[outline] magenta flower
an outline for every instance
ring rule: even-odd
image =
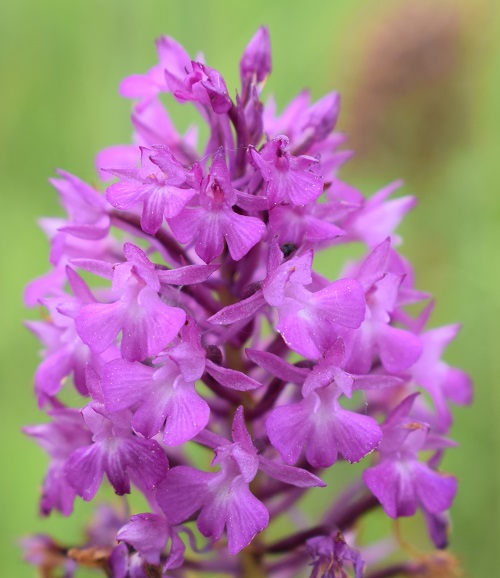
[[[323,191],[323,179],[313,169],[318,162],[316,158],[307,156],[293,157],[287,149],[289,142],[287,137],[279,136],[266,144],[260,154],[254,149],[250,150],[252,161],[261,173],[267,184],[266,195],[271,206],[287,203],[298,206],[302,206],[317,199]]]
[[[145,232],[154,235],[160,228],[164,218],[170,218],[178,215],[189,200],[197,193],[193,188],[189,187],[187,171],[175,158],[167,147],[154,145],[153,149],[141,148],[141,168],[110,168],[105,170],[120,178],[120,182],[110,186],[107,191],[106,197],[112,206],[121,210],[128,210],[139,204],[143,205],[141,225]]]
[[[71,577],[80,565],[90,565],[112,578],[207,575],[332,578],[392,576],[397,572],[420,574],[420,562],[391,563],[394,539],[369,544],[372,509],[381,508],[390,519],[422,511],[433,546],[445,549],[456,479],[438,471],[444,452],[455,444],[445,437],[452,423],[451,405],[471,403],[471,379],[442,360],[443,349],[457,336],[458,324],[428,329],[433,300],[416,287],[412,265],[397,252],[399,222],[415,203],[413,196],[391,198],[401,183],[388,185],[370,198],[338,177],[338,169],[352,153],[341,148],[346,138],[335,131],[341,97],[334,91],[313,103],[305,90],[278,114],[272,97],[263,103],[261,96],[272,66],[269,30],[263,25],[246,46],[239,67],[241,86],[232,99],[223,76],[199,55],[194,60],[177,41],[165,36],[157,40],[158,63],[145,73],[129,76],[119,85],[122,96],[132,99],[132,143],[107,147],[95,156],[99,179],[117,178],[104,193],[63,170],[52,181],[67,215],[39,221],[50,242],[50,271],[31,282],[24,293],[27,306],[43,306],[43,318],[26,323],[44,347],[33,384],[40,411],[46,412],[50,423],[23,428],[49,455],[49,466],[41,488],[40,513],[45,516],[56,510],[68,517],[78,496],[90,503],[103,485],[122,497],[120,511],[105,506],[88,526],[81,543],[58,543],[44,535],[25,541],[25,559],[44,574],[59,571]],[[203,143],[194,124],[181,136],[163,104],[162,93],[196,109],[209,130]],[[322,276],[315,270],[316,257],[325,247],[336,264],[340,246],[356,242],[362,258],[345,264],[339,276]],[[338,477],[339,461],[360,464]],[[308,507],[312,499],[322,505],[320,513]],[[424,561],[444,558],[425,554]]]
[[[143,439],[133,435],[131,424],[131,413],[125,410],[108,415],[99,405],[90,405],[81,410],[86,424],[93,435],[91,444],[77,449],[70,454],[64,468],[66,479],[77,494],[87,501],[92,500],[100,485],[105,472],[117,495],[130,494],[130,477],[143,489],[152,491],[165,476],[168,466],[168,461],[161,447],[156,441]]]
[[[390,235],[395,243],[400,238],[394,235],[394,230],[408,211],[415,206],[416,202],[415,198],[411,196],[401,197],[397,199],[386,201],[402,183],[399,181],[385,187],[364,203],[360,209],[349,216],[348,223],[348,228],[356,238],[363,240],[369,248],[373,248],[382,242]]]
[[[334,385],[311,391],[301,402],[276,408],[270,414],[266,424],[267,432],[272,444],[279,452],[285,462],[292,464],[297,463],[302,448],[306,446],[306,458],[313,467],[329,467],[335,463],[339,453],[350,462],[358,462],[377,446],[382,436],[380,429],[373,418],[343,409],[339,403],[340,391]]]
[[[231,100],[228,94],[224,79],[216,70],[202,63],[193,61],[191,64],[191,70],[185,77],[183,81],[183,86],[173,91],[174,96],[180,101],[193,101],[210,107],[217,114],[222,114],[227,112],[231,107]]]
[[[472,400],[472,385],[469,376],[459,369],[451,367],[441,359],[444,349],[456,336],[460,328],[457,324],[430,330],[420,335],[423,345],[423,352],[421,358],[415,363],[411,369],[412,376],[416,384],[428,391],[435,405],[438,416],[438,422],[443,432],[447,432],[452,423],[452,415],[447,401],[460,405],[470,404]]]
[[[363,292],[360,284],[356,280],[344,279],[328,284],[318,291],[312,292],[307,289],[313,282],[311,271],[313,255],[311,251],[296,256],[281,264],[282,254],[275,242],[270,247],[268,261],[268,273],[262,284],[262,288],[247,299],[223,309],[209,319],[212,323],[223,324],[231,323],[250,317],[267,304],[277,308],[280,318],[275,328],[283,337],[289,347],[300,354],[313,359],[321,357],[334,343],[340,326],[350,328],[358,328],[363,320],[365,306]]]
[[[84,306],[75,318],[77,333],[96,355],[104,352],[114,341],[118,333],[122,332],[121,351],[125,358],[130,361],[141,360],[159,353],[177,334],[185,320],[185,314],[180,308],[168,306],[159,298],[160,279],[153,266],[139,249],[130,244],[125,246],[128,261],[108,269],[113,281],[112,289],[120,297],[112,303],[95,303]],[[100,273],[97,263],[94,267],[94,272]]]
[[[331,211],[326,211],[323,205],[316,204],[303,206],[276,206],[269,212],[269,232],[272,237],[276,237],[281,246],[287,244],[293,247],[310,246],[315,249],[320,246],[322,247],[331,244],[333,240],[346,234],[342,229],[333,223]]]
[[[165,517],[155,514],[139,514],[131,517],[130,522],[121,528],[115,538],[120,542],[124,542],[136,550],[141,559],[152,565],[159,564],[161,559],[161,555],[169,541],[171,542],[171,547],[164,570],[168,570],[182,565],[185,548],[183,543],[175,530],[171,528]]]
[[[186,71],[190,68],[191,61],[189,56],[182,46],[173,39],[169,37],[163,36],[157,40],[156,45],[160,63],[151,69],[144,75],[133,75],[128,77],[123,80],[120,86],[120,92],[123,96],[128,98],[139,99],[143,102],[148,102],[160,92],[164,92],[169,90],[165,77],[168,70],[168,78],[184,78]]]
[[[74,319],[83,305],[95,302],[86,283],[70,267],[66,267],[66,273],[69,284],[75,296],[70,297],[46,299],[42,302],[50,312],[50,321],[34,322],[28,322],[27,327],[46,345],[45,358],[38,368],[35,375],[35,389],[39,403],[42,406],[49,400],[55,397],[60,390],[66,377],[72,375],[75,387],[81,395],[88,395],[85,374],[86,365],[90,363],[95,367],[101,368],[103,364],[119,354],[113,345],[99,356],[93,354],[87,345],[83,343],[76,331]]]
[[[242,408],[240,407],[233,420],[233,444],[226,444],[217,448],[212,465],[220,465],[220,473],[208,473],[182,466],[172,469],[159,489],[158,498],[162,509],[173,523],[182,522],[196,512],[200,511],[197,524],[199,530],[205,536],[219,541],[225,528],[227,529],[229,553],[235,554],[250,543],[254,536],[267,526],[269,518],[267,508],[250,492],[249,484],[256,476],[259,465],[258,456],[244,425]]]
[[[320,536],[312,538],[306,542],[308,553],[313,559],[312,564],[313,570],[309,578],[348,578],[349,574],[344,570],[345,566],[349,566],[353,568],[355,578],[363,578],[364,565],[360,553],[348,545],[343,535],[338,531],[337,534],[328,536]]]
[[[91,442],[91,433],[86,426],[80,413],[74,409],[61,409],[52,411],[49,415],[54,419],[51,423],[34,426],[26,426],[22,431],[34,439],[38,444],[45,449],[51,458],[51,462],[44,481],[42,491],[40,503],[40,513],[46,517],[54,509],[59,510],[63,515],[68,516],[72,513],[76,492],[66,478],[64,468],[68,457],[76,450],[87,445]]]
[[[58,174],[63,178],[59,179],[49,179],[60,195],[61,201],[70,218],[69,223],[58,230],[85,239],[102,239],[108,234],[110,223],[109,210],[103,196],[97,191],[76,177],[59,169]]]
[[[113,413],[134,406],[135,410],[132,425],[135,430],[150,439],[164,428],[164,443],[168,445],[178,445],[190,440],[206,426],[210,411],[207,402],[197,394],[193,382],[184,380],[178,365],[173,361],[168,360],[158,368],[149,367],[137,362],[130,362],[123,359],[116,359],[105,366],[103,374],[103,389],[106,408]]]
[[[231,256],[237,262],[264,236],[265,224],[256,217],[240,215],[231,208],[236,204],[237,200],[236,192],[232,186],[229,173],[224,160],[224,154],[220,149],[215,156],[208,176],[203,179],[197,205],[186,207],[177,217],[169,220],[175,238],[182,243],[188,243],[195,240],[195,251],[206,263],[210,263],[223,252],[225,240]]]
[[[380,463],[364,471],[363,478],[367,486],[380,501],[387,515],[393,518],[414,515],[418,506],[431,514],[439,514],[450,507],[457,489],[456,479],[450,476],[441,474],[432,469],[429,465],[418,460],[418,450],[444,448],[450,445],[444,440],[435,440],[433,446],[429,444],[429,428],[425,424],[412,420],[409,414],[416,395],[405,399],[389,416],[383,426],[384,438],[378,450],[381,458]]]
[[[275,466],[265,458],[259,464],[259,457],[246,428],[243,415],[243,409],[240,405],[235,414],[232,427],[233,444],[226,442],[215,448],[215,457],[211,465],[221,465],[219,473],[209,473],[183,466],[172,468],[158,490],[158,501],[168,518],[174,523],[180,523],[199,511],[197,526],[201,533],[215,541],[220,539],[225,528],[228,536],[228,549],[231,554],[236,554],[250,543],[254,536],[268,526],[269,514],[264,504],[251,493],[249,485],[256,476],[259,466],[271,476],[301,487],[307,487],[323,484],[318,478],[305,472],[289,470],[285,467]]]
[[[394,314],[399,303],[400,290],[404,276],[387,270],[390,246],[390,240],[386,239],[371,252],[361,265],[357,278],[363,286],[366,294],[367,310],[366,317],[359,330],[355,333],[345,333],[347,349],[349,353],[345,364],[352,371],[358,373],[365,373],[370,370],[375,354],[379,356],[381,362],[386,370],[391,373],[397,373],[405,371],[417,361],[422,352],[422,343],[420,338],[413,333],[394,326],[390,324],[391,318]]]
[[[326,358],[317,363],[312,370],[307,371],[302,388],[303,401],[278,407],[272,410],[267,418],[266,429],[271,443],[279,452],[285,462],[292,464],[297,462],[304,447],[306,448],[306,457],[311,466],[323,468],[329,467],[335,463],[339,453],[350,462],[357,462],[377,447],[382,437],[382,433],[376,421],[371,417],[343,409],[338,401],[342,395],[351,397],[353,390],[393,385],[398,382],[384,376],[376,376],[358,377],[350,375],[341,369],[343,353],[343,343],[338,339]],[[266,361],[262,356],[249,354],[256,361]]]

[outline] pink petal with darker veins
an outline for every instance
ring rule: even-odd
[[[106,198],[111,205],[116,208],[122,210],[128,210],[141,203],[150,188],[150,185],[140,185],[136,182],[121,181],[108,187],[106,194]]]
[[[328,286],[312,295],[310,301],[310,307],[319,311],[333,322],[348,328],[358,328],[361,324],[365,317],[365,298],[363,289],[358,281],[351,279],[341,279],[328,285]]]
[[[389,517],[394,518],[401,516],[411,516],[415,514],[417,506],[417,500],[415,495],[414,484],[411,467],[408,469],[390,460],[385,460],[376,466],[365,470],[363,474],[363,479],[370,490],[380,502],[384,510]]]
[[[186,315],[184,311],[178,308],[169,306],[162,302],[157,293],[148,287],[144,287],[140,292],[137,299],[137,304],[127,307],[123,320],[122,353],[126,360],[139,361],[157,354],[174,339],[185,321]]]
[[[207,425],[210,413],[210,409],[206,401],[198,395],[193,384],[186,384],[183,386],[177,386],[170,399],[166,411],[167,416],[163,441],[167,446],[173,446],[182,444],[190,440],[194,437]]]
[[[66,463],[65,468],[65,474],[69,483],[74,489],[78,495],[86,501],[92,500],[96,493],[101,483],[104,472],[104,457],[100,447],[96,444],[78,449],[73,452]]]
[[[340,452],[349,462],[354,463],[359,461],[365,456],[376,448],[382,439],[382,432],[376,421],[371,417],[345,410],[339,408],[335,413],[332,423],[332,431],[335,442]]]
[[[302,449],[307,442],[311,434],[313,427],[309,417],[314,410],[314,401],[311,396],[298,403],[281,406],[271,411],[266,421],[266,430],[272,445],[276,448],[285,462],[290,465],[295,464],[299,459]]]
[[[165,547],[170,536],[170,529],[167,520],[162,516],[155,514],[149,513],[135,515],[131,517],[130,522],[121,528],[116,536],[117,541],[123,541],[132,546],[141,556],[145,560],[151,564],[160,564],[160,554]]]
[[[75,319],[76,329],[80,337],[90,348],[94,353],[99,354],[104,352],[114,341],[121,329],[124,321],[125,313],[123,305],[119,300],[116,303],[108,304],[97,303],[86,305],[79,313]]]
[[[153,491],[165,477],[168,469],[168,461],[165,452],[159,444],[153,440],[146,440],[135,436],[124,440],[120,446],[122,467],[122,472],[127,468],[135,475],[135,479],[139,481],[141,490]]]
[[[251,248],[261,240],[266,230],[265,224],[259,219],[255,217],[243,216],[236,213],[230,210],[224,212],[224,220],[223,224],[224,230],[224,235],[232,258],[236,261],[238,261],[249,252]]]
[[[457,480],[453,477],[445,474],[439,473],[429,468],[426,464],[415,461],[413,468],[414,481],[417,495],[426,510],[431,513],[435,514],[448,510],[451,506],[457,490]]]
[[[114,412],[133,406],[140,401],[144,393],[145,388],[152,382],[155,369],[147,366],[138,362],[130,362],[123,359],[116,359],[105,365],[102,378],[102,388],[106,407],[109,411]]]
[[[170,522],[174,524],[182,523],[199,510],[204,504],[207,497],[206,487],[218,474],[202,472],[193,468],[185,466],[179,466],[173,468],[168,471],[164,480],[159,484],[157,492],[158,503],[167,516]]]
[[[147,195],[144,195],[144,203],[141,218],[141,227],[147,234],[155,235],[162,225],[167,201],[161,187],[156,187],[154,188],[150,186]],[[182,206],[178,209],[181,210]]]
[[[413,365],[419,358],[422,352],[423,346],[421,339],[416,335],[407,331],[379,322],[377,325],[377,340],[378,348],[381,360],[386,370],[392,373],[398,373],[404,371]]]
[[[264,504],[257,499],[250,491],[248,485],[241,478],[236,478],[231,485],[231,498],[227,506],[227,521],[228,549],[230,554],[234,555],[250,544],[256,534],[266,528],[269,522],[269,514]]]

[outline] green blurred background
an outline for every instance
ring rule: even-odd
[[[269,25],[273,48],[273,71],[265,92],[275,94],[280,108],[303,87],[310,87],[315,98],[334,88],[344,95],[340,126],[350,136],[349,145],[359,151],[340,174],[368,194],[395,178],[405,178],[404,192],[418,196],[419,204],[400,229],[405,241],[401,251],[415,263],[418,287],[431,292],[438,298],[432,325],[461,321],[464,329],[446,354],[446,360],[471,372],[475,382],[475,402],[471,408],[458,408],[452,434],[461,447],[450,451],[443,467],[458,476],[461,487],[453,508],[452,550],[460,557],[469,578],[497,577],[500,533],[499,490],[499,392],[500,356],[498,326],[500,321],[499,274],[500,226],[500,28],[495,0],[399,0],[263,1],[246,2],[146,0],[142,3],[125,0],[20,0],[3,3],[0,12],[0,68],[1,72],[0,149],[2,203],[1,218],[2,323],[0,373],[2,442],[0,576],[34,577],[35,571],[21,562],[16,542],[20,536],[37,531],[51,532],[69,542],[79,534],[76,523],[54,516],[48,520],[37,519],[37,492],[47,464],[42,451],[19,433],[21,425],[40,421],[32,393],[32,378],[38,359],[38,345],[21,323],[38,312],[23,310],[22,291],[28,280],[48,270],[48,244],[34,222],[38,217],[60,214],[55,193],[46,182],[58,166],[89,180],[94,179],[93,156],[101,147],[130,141],[130,103],[119,98],[116,87],[125,75],[146,70],[156,62],[154,39],[164,33],[175,37],[193,55],[202,49],[208,63],[223,73],[232,94],[237,85],[238,62],[242,49],[260,24]],[[77,520],[89,516],[89,505],[77,503]]]

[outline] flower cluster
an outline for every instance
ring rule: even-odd
[[[340,99],[335,92],[312,104],[306,91],[278,115],[273,101],[261,102],[262,87],[272,68],[268,30],[263,26],[251,39],[240,62],[241,90],[232,101],[222,76],[199,57],[195,62],[171,37],[157,40],[159,63],[145,74],[127,77],[120,86],[121,95],[133,99],[134,144],[109,147],[96,157],[100,180],[109,181],[105,193],[62,170],[52,182],[68,215],[63,219],[44,219],[41,223],[50,240],[52,270],[28,285],[25,302],[47,309],[41,320],[26,324],[45,346],[35,378],[36,398],[50,421],[23,430],[48,452],[50,463],[41,491],[40,512],[71,514],[75,499],[93,500],[103,483],[120,495],[142,493],[150,509],[146,512],[101,510],[84,543],[67,548],[42,535],[25,541],[26,559],[47,571],[61,566],[69,577],[80,563],[97,567],[116,578],[216,573],[243,576],[294,576],[309,565],[312,577],[372,576],[382,562],[388,547],[381,546],[377,555],[358,540],[356,530],[365,512],[380,506],[391,519],[423,512],[435,547],[446,547],[447,513],[456,492],[456,479],[438,470],[443,450],[454,444],[446,437],[452,422],[450,404],[468,404],[472,394],[468,376],[441,360],[442,351],[458,332],[458,325],[425,330],[432,307],[430,296],[414,288],[412,266],[397,252],[396,226],[414,203],[413,197],[391,198],[399,183],[386,187],[368,199],[336,175],[350,153],[338,149],[345,139],[335,131]],[[209,138],[201,151],[194,128],[179,136],[159,98],[168,92],[179,102],[191,102],[209,126]],[[312,268],[316,252],[355,242],[367,248],[364,258],[346,264],[339,279],[327,279]],[[326,487],[321,477],[338,462],[362,462],[362,478],[343,489]],[[297,511],[297,503],[310,487],[326,506],[320,520]],[[277,533],[263,533],[273,519],[294,513],[296,531],[276,541]],[[410,304],[422,304],[416,317],[407,312]],[[195,528],[208,541],[200,549]]]

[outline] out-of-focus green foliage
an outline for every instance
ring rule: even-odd
[[[499,326],[500,174],[500,29],[493,2],[452,1],[460,15],[456,61],[413,84],[407,80],[418,76],[422,61],[407,61],[399,71],[391,54],[404,51],[407,32],[397,35],[396,3],[349,0],[309,3],[292,0],[242,2],[178,0],[151,0],[141,3],[124,0],[20,0],[2,5],[0,23],[1,106],[0,110],[1,220],[1,410],[2,443],[0,576],[34,576],[34,570],[19,561],[18,538],[31,532],[50,532],[70,543],[80,535],[78,524],[90,514],[91,506],[78,501],[74,518],[68,520],[55,516],[48,520],[37,519],[37,492],[45,471],[46,456],[18,431],[22,425],[40,421],[31,386],[37,360],[38,343],[21,325],[24,317],[36,318],[38,311],[24,311],[21,292],[28,280],[48,270],[48,244],[34,222],[41,215],[60,214],[55,194],[46,181],[59,166],[85,179],[94,180],[93,156],[102,146],[130,141],[129,103],[119,98],[116,86],[125,75],[146,70],[156,61],[153,39],[164,32],[178,39],[193,54],[202,49],[209,64],[224,73],[231,93],[237,87],[238,57],[259,24],[269,24],[272,40],[274,69],[265,92],[274,93],[281,107],[302,87],[309,86],[315,98],[336,87],[346,96],[341,126],[356,136],[370,130],[370,148],[358,159],[354,159],[342,174],[369,194],[394,178],[406,178],[405,192],[417,195],[420,204],[403,225],[404,252],[415,265],[418,287],[432,292],[438,300],[433,325],[462,321],[464,330],[445,358],[474,376],[476,396],[473,408],[455,410],[456,422],[452,434],[461,446],[449,452],[444,468],[457,475],[461,484],[453,511],[452,549],[462,560],[468,576],[478,578],[496,577],[500,513],[498,509],[499,401],[497,378],[500,373]],[[440,17],[435,1],[436,16],[428,12],[428,24],[419,22],[424,35]],[[392,83],[377,80],[376,74],[388,75],[394,66]],[[444,50],[437,40],[433,58],[438,59]],[[406,30],[419,28],[407,16]],[[379,121],[369,121],[371,107]],[[407,81],[411,88],[398,90]],[[388,94],[380,96],[382,85]]]

